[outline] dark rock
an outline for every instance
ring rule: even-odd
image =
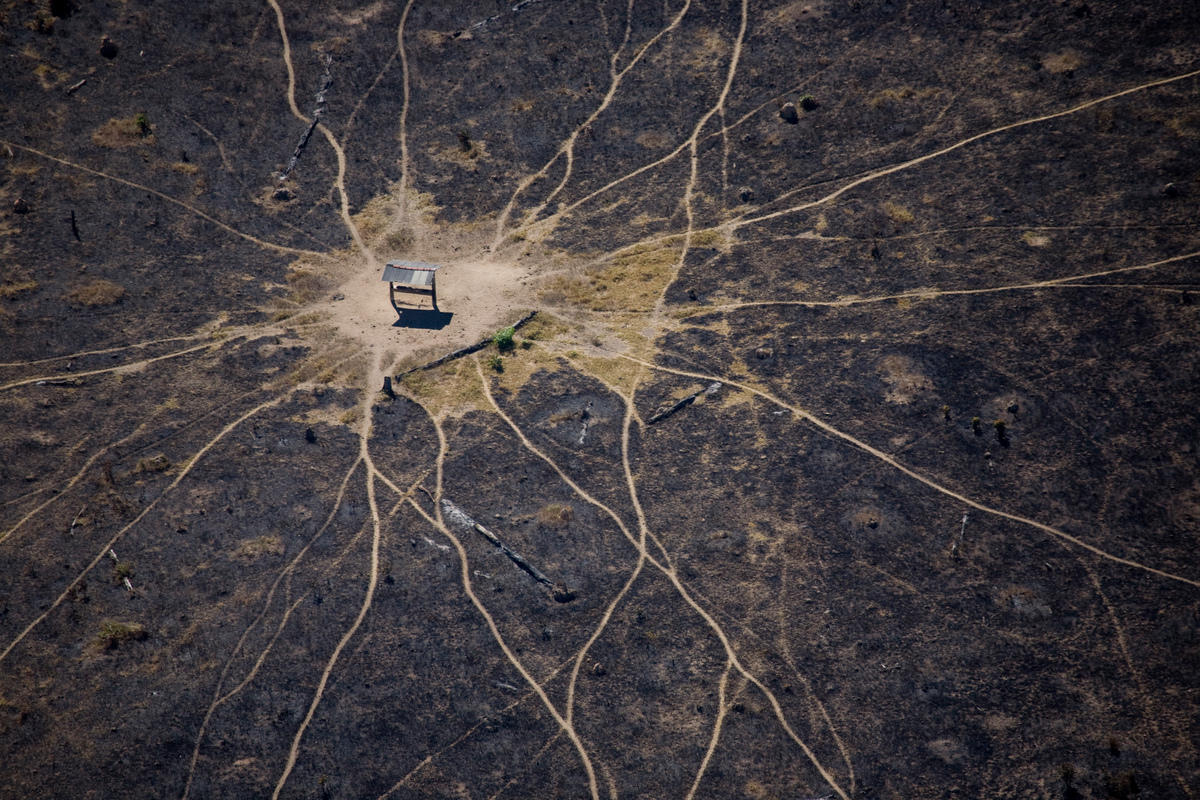
[[[779,111],[779,115],[782,120],[789,124],[797,124],[799,120],[798,112],[795,105],[791,103],[785,103]]]
[[[108,36],[104,36],[99,51],[104,58],[113,59],[119,54],[119,48]]]
[[[26,201],[22,198],[18,198],[14,203],[13,209],[15,213],[20,214],[29,213],[30,207]]]
[[[755,350],[755,356],[759,359],[765,359],[770,358],[773,354],[773,349],[763,345]]]
[[[1167,196],[1173,198],[1178,197],[1180,193],[1179,188],[1175,183],[1167,183],[1162,192]]]
[[[273,199],[284,202],[290,201],[293,197],[291,191],[285,187],[279,187],[273,194]]]
[[[598,677],[606,675],[606,669],[602,663],[596,662],[593,666],[592,671],[593,675]]]
[[[755,194],[752,188],[748,187],[744,187],[739,190],[739,198],[744,203],[749,203],[753,202],[755,198]]]
[[[577,596],[566,587],[564,583],[560,582],[554,585],[552,592],[553,599],[557,602],[562,603],[567,603],[573,601]]]

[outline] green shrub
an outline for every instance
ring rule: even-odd
[[[511,326],[496,332],[491,341],[501,350],[507,350],[514,347],[514,342],[515,328]]]
[[[136,114],[135,119],[135,123],[140,134],[144,137],[149,136],[151,132],[151,127],[146,112]]]
[[[805,94],[799,98],[797,105],[805,111],[811,111],[817,109],[817,103],[814,96],[811,94]]]
[[[493,354],[489,359],[489,366],[497,372],[504,372],[504,367],[503,360],[498,354]]]

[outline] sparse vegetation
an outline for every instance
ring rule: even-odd
[[[134,470],[135,474],[151,472],[155,473],[159,472],[163,472],[170,469],[171,463],[164,455],[160,454],[150,458],[140,459]],[[169,408],[174,400],[173,408],[179,408],[179,403],[172,398],[162,407]]]
[[[815,98],[812,94],[804,94],[799,99],[797,103],[798,107],[805,111],[812,111],[816,109],[818,104]]]
[[[73,304],[91,308],[109,306],[120,302],[126,294],[125,288],[111,281],[100,279],[96,279],[72,290],[67,295],[67,300]]]
[[[502,357],[497,354],[492,354],[487,361],[490,368],[499,373],[504,372],[504,362]]]
[[[39,288],[39,284],[36,281],[7,278],[0,282],[0,298],[11,300],[15,300],[21,293],[33,291]]]
[[[123,643],[145,639],[147,635],[144,626],[138,623],[120,621],[108,619],[103,621],[95,642],[100,649],[109,650],[114,649]]]
[[[304,269],[298,269],[288,273],[286,280],[292,291],[288,299],[300,305],[307,304],[323,294],[328,287],[328,281],[323,277],[312,270]]]
[[[540,509],[537,515],[538,521],[543,525],[547,527],[559,529],[568,527],[573,518],[573,509],[570,505],[562,504],[549,504]]]
[[[283,555],[285,547],[281,536],[270,534],[242,542],[234,553],[235,557],[251,560],[267,555]]]
[[[492,342],[500,351],[511,350],[514,346],[515,328],[511,326],[497,331],[492,338]]]
[[[893,202],[889,202],[885,204],[885,210],[891,220],[897,224],[909,224],[915,221],[915,217],[911,211]]]
[[[982,422],[980,418],[976,416],[972,418],[972,423],[971,421],[972,428],[976,436],[982,435]]]
[[[120,562],[114,565],[113,573],[114,583],[121,584],[127,579],[131,578],[134,574],[134,569],[132,563],[128,562]]]
[[[133,117],[123,119],[111,118],[92,135],[92,142],[98,146],[111,149],[143,145],[152,145],[156,143],[151,124],[143,112]]]

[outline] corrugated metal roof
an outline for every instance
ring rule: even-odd
[[[399,260],[394,260],[387,263],[382,276],[383,281],[418,287],[429,286],[433,283],[435,271],[439,269],[440,265],[430,263]]]

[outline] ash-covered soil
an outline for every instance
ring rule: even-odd
[[[1197,423],[1200,223],[1200,12],[1193,3],[740,2],[736,0],[316,3],[0,1],[0,631],[0,797],[888,798],[892,797],[1191,798],[1200,787],[1200,428]],[[391,258],[438,262],[438,310],[414,295],[394,310],[378,273]],[[420,366],[500,332],[488,347],[427,370]]]

